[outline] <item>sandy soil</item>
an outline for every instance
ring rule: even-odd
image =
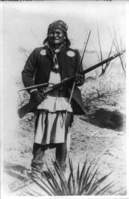
[[[110,111],[106,111],[105,109],[101,109],[91,114],[84,116],[75,116],[73,126],[71,130],[71,145],[69,155],[73,160],[74,169],[76,170],[78,163],[82,164],[85,160],[86,156],[89,163],[94,164],[99,159],[98,163],[97,163],[99,167],[98,176],[102,176],[105,174],[112,172],[112,174],[107,179],[106,183],[114,181],[115,184],[107,194],[112,196],[115,191],[117,195],[126,195],[126,137],[124,125],[124,121],[122,113],[119,113],[119,116],[114,115],[114,112]],[[33,188],[41,193],[40,187],[34,187],[38,185],[35,185],[31,180],[28,184],[23,182],[26,178],[25,175],[26,171],[30,171],[30,164],[32,157],[33,134],[33,121],[29,121],[31,120],[31,114],[30,117],[26,117],[19,121],[18,125],[13,132],[9,132],[4,135],[4,172],[3,189],[5,195],[26,195],[25,191],[27,187]],[[46,151],[45,159],[51,167],[51,158],[54,158],[54,149]],[[122,118],[119,123],[115,123],[112,116],[113,116],[118,120]],[[19,189],[13,191],[17,186]],[[125,189],[119,190],[124,187]],[[15,185],[19,183],[21,185]]]

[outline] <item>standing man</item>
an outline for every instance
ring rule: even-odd
[[[45,151],[49,148],[56,148],[56,152],[55,156],[62,170],[65,171],[66,167],[66,161],[68,149],[69,131],[73,121],[73,114],[85,114],[85,111],[81,96],[81,93],[77,86],[81,86],[84,82],[84,76],[78,74],[75,76],[74,81],[76,84],[71,103],[68,107],[68,105],[71,90],[73,83],[73,81],[67,85],[52,93],[46,96],[43,95],[43,89],[31,89],[28,91],[32,99],[35,99],[39,104],[36,110],[33,110],[35,114],[35,133],[33,149],[33,157],[31,165],[32,174],[40,175],[42,171],[44,162],[44,157]],[[44,46],[37,48],[32,52],[27,61],[22,72],[22,77],[25,87],[27,87],[44,83],[48,83],[48,87],[55,84],[59,83],[66,78],[68,78],[76,74],[76,71],[79,64],[80,58],[79,52],[70,48],[70,40],[68,39],[67,32],[68,28],[66,23],[61,20],[58,20],[49,25],[48,30],[47,37],[44,41]],[[65,122],[64,121],[65,116],[67,108],[68,108],[68,113]],[[80,67],[80,71],[83,70],[82,65]]]

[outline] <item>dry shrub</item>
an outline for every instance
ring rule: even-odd
[[[88,82],[86,81],[82,88],[81,88],[83,100],[87,111],[94,110],[99,107],[104,105],[119,108],[125,108],[125,76],[122,74],[116,73],[116,72],[112,70],[110,73],[101,77],[96,80],[88,81]]]

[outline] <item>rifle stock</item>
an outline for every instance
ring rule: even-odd
[[[19,117],[22,118],[28,113],[32,110],[37,108],[38,104],[39,105],[36,101],[32,99],[30,102],[23,106],[19,108],[17,112],[18,112]],[[46,95],[53,92],[57,90],[63,86],[69,83],[74,77],[74,76],[71,77],[64,80],[60,83],[55,85],[52,87],[48,88],[48,90],[46,91],[44,91],[44,95]]]
[[[18,109],[18,112],[19,118],[22,118],[33,109],[36,109],[38,105],[38,104],[35,100],[31,100],[30,102]]]
[[[29,103],[18,109],[18,114],[20,118],[22,118],[29,112],[33,109],[36,109],[38,105],[38,104],[35,100],[31,100]],[[80,73],[84,75],[85,74],[95,69],[108,62],[114,59],[119,56],[125,52],[125,51],[121,52],[122,53],[118,53],[106,59],[101,62],[100,62],[97,64],[96,64],[85,70],[80,72]],[[64,80],[60,83],[53,86],[49,88],[49,90],[44,92],[45,96],[46,95],[53,92],[57,90],[63,86],[67,84],[72,80],[74,79],[74,76],[71,76],[71,77],[65,80]]]

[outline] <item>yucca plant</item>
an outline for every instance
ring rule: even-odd
[[[66,178],[65,174],[64,174],[59,165],[58,162],[56,162],[52,161],[55,170],[55,174],[53,174],[52,170],[47,166],[48,173],[50,177],[49,180],[42,172],[43,178],[39,178],[40,182],[40,183],[36,180],[33,181],[47,194],[51,196],[70,195],[102,195],[108,191],[113,185],[113,182],[108,183],[106,186],[102,186],[102,188],[100,188],[100,187],[111,173],[108,174],[98,179],[97,178],[98,171],[97,164],[96,164],[92,167],[91,163],[90,165],[89,165],[86,158],[86,160],[82,168],[80,170],[80,165],[78,164],[77,170],[78,171],[74,172],[72,160],[71,161],[69,157],[69,175],[67,179]]]

